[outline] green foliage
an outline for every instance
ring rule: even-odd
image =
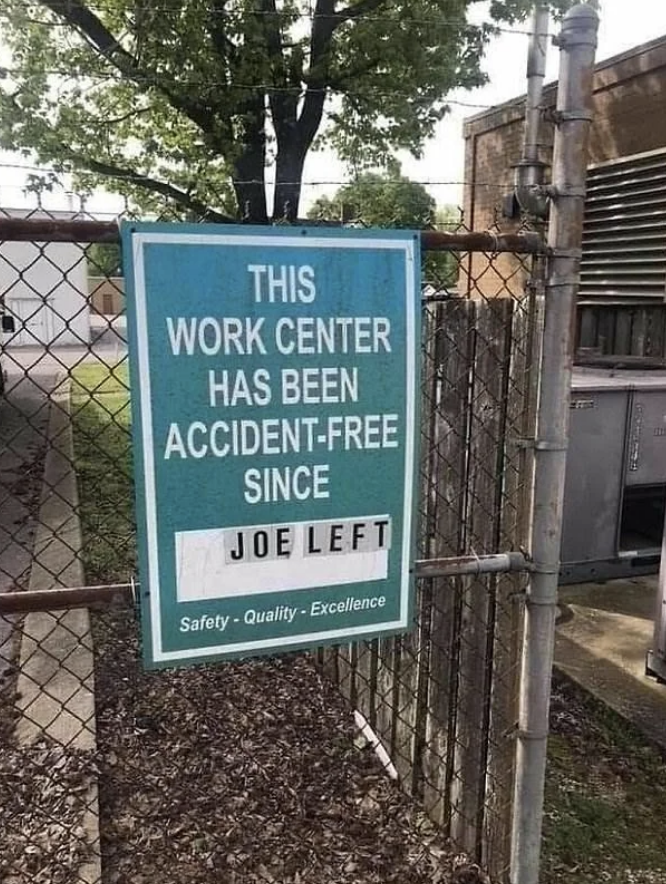
[[[363,173],[352,182],[341,187],[332,198],[322,197],[315,202],[308,213],[308,218],[324,220],[340,220],[346,222],[357,222],[367,227],[427,228],[434,225],[436,214],[435,201],[421,184],[409,180],[394,169],[386,175],[370,172]]]
[[[517,22],[523,19],[525,15],[525,4],[520,0],[491,0],[490,9],[490,14],[493,18],[511,23]],[[551,0],[551,2],[542,4],[548,6],[556,19],[560,19],[567,10],[578,2],[583,2],[583,0]],[[595,7],[597,0],[585,0],[584,1]]]
[[[353,181],[343,186],[331,197],[321,197],[313,204],[307,216],[314,220],[321,220],[372,227],[422,229],[431,228],[454,229],[459,219],[459,212],[452,207],[437,208],[434,200],[422,184],[413,181],[401,175],[398,167],[392,163],[388,173],[383,175],[375,172],[363,172]],[[432,283],[436,288],[454,286],[457,278],[457,261],[452,253],[427,253],[424,263],[425,280]]]
[[[89,273],[94,276],[103,276],[110,277],[119,275],[122,271],[122,261],[120,245],[115,243],[93,243],[87,248],[86,253],[88,264]]]
[[[446,95],[452,88],[478,86],[485,78],[479,62],[497,21],[519,19],[531,10],[532,0],[508,0],[493,3],[496,18],[480,26],[469,25],[465,16],[477,0],[280,0],[97,0],[88,6],[81,0],[4,0],[0,12],[0,26],[11,60],[0,80],[0,148],[34,153],[40,162],[52,164],[57,171],[75,170],[77,187],[89,189],[105,181],[148,211],[162,212],[167,204],[181,216],[220,220],[236,214],[261,223],[269,217],[264,179],[268,165],[275,165],[275,216],[295,217],[298,208],[304,161],[315,140],[328,143],[357,168],[386,163],[397,148],[417,154],[447,110]]]

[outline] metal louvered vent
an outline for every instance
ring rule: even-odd
[[[666,149],[616,160],[588,169],[583,235],[583,250],[579,303],[627,304],[636,302],[659,303],[666,301]]]

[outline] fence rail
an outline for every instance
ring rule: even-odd
[[[94,605],[113,604],[120,597],[126,601],[134,603],[141,586],[138,582],[100,586],[70,587],[39,591],[25,591],[20,593],[0,593],[0,614],[21,614],[42,610],[84,608]],[[418,560],[414,564],[414,576],[418,579],[519,571],[530,571],[531,565],[521,551],[480,556],[465,556]]]
[[[0,218],[0,240],[10,241],[35,242],[39,241],[83,243],[114,243],[120,240],[118,223],[113,221],[100,221],[84,218],[71,220],[47,218],[6,218]],[[438,251],[512,252],[518,255],[539,253],[545,251],[543,240],[538,234],[530,232],[516,233],[425,230],[421,233],[422,247],[427,250]],[[312,220],[306,219],[301,222],[305,226],[317,225]]]

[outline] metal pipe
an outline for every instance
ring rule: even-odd
[[[545,78],[548,40],[549,13],[547,8],[538,2],[535,7],[531,25],[527,67],[527,87],[524,134],[522,156],[515,168],[515,189],[516,197],[521,208],[531,216],[537,218],[544,218],[547,210],[547,198],[543,191],[546,164],[540,160],[539,149],[542,112],[543,87]]]
[[[127,583],[119,584],[70,588],[56,588],[49,590],[4,593],[0,594],[0,615],[22,614],[41,611],[49,611],[79,608],[85,608],[96,604],[107,605],[117,598],[133,600],[137,584]]]
[[[119,225],[114,221],[108,222],[85,219],[79,220],[65,220],[46,218],[13,218],[1,217],[0,222],[0,241],[57,242],[91,243],[96,242],[119,242]]]
[[[551,252],[546,285],[543,350],[537,433],[532,541],[533,570],[527,591],[521,673],[510,877],[512,884],[538,884],[549,710],[557,605],[557,595],[571,379],[574,343],[574,325],[580,261],[589,128],[592,115],[592,84],[599,15],[588,5],[578,5],[567,12],[557,44],[560,49],[560,69],[553,164],[553,183],[548,240]]]
[[[106,605],[120,598],[131,602],[139,588],[139,583],[128,583],[34,591],[0,593],[0,615],[23,614],[38,611],[84,608],[94,605]],[[414,564],[414,576],[422,579],[439,577],[521,571],[528,571],[531,566],[521,551],[478,556],[464,556],[418,560]]]
[[[537,163],[542,169],[544,164],[539,162],[539,143],[542,113],[543,86],[545,81],[548,41],[549,12],[547,7],[537,3],[532,19],[528,52],[527,73],[527,88],[524,139],[522,160]]]
[[[421,231],[421,245],[424,250],[468,252],[512,252],[516,254],[537,254],[543,251],[543,242],[537,233],[505,234],[495,234],[489,231],[479,232],[463,232],[457,233],[429,230]]]
[[[0,241],[59,242],[89,243],[94,242],[119,242],[119,228],[117,222],[109,222],[85,220],[61,220],[38,218],[0,218]],[[543,243],[536,233],[506,234],[496,234],[489,232],[459,233],[427,230],[421,232],[421,243],[424,250],[456,251],[461,252],[510,252],[520,254],[536,254],[543,250]],[[297,226],[312,226],[310,222],[304,221]]]
[[[499,554],[493,554],[478,556],[464,556],[418,560],[414,564],[414,573],[417,578],[428,578],[495,573],[504,573],[530,570],[531,566],[522,552],[510,552]]]

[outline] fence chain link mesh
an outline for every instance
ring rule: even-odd
[[[14,332],[4,332],[0,475],[0,878],[8,884],[215,881],[296,884],[377,882],[504,881],[508,875],[524,573],[499,573],[418,579],[416,621],[410,634],[305,653],[156,672],[142,670],[135,594],[136,560],[124,298],[117,244],[64,242],[56,233],[49,240],[0,243],[0,279],[5,317],[14,317]],[[538,346],[537,257],[473,251],[424,251],[419,560],[472,557],[527,549],[532,473],[528,441],[534,418],[534,368]],[[84,585],[106,587],[89,605],[59,608],[43,594]],[[40,208],[24,217],[43,220],[48,214]],[[15,603],[22,592],[31,604]]]

